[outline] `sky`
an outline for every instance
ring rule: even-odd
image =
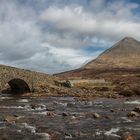
[[[98,56],[102,52],[107,49],[120,40],[127,36],[140,40],[140,0],[0,0],[0,64],[8,65],[21,68],[52,74],[74,69],[81,67],[85,64]]]

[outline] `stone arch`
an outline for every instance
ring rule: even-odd
[[[28,84],[22,79],[18,78],[13,78],[15,79],[11,79],[8,83],[10,87],[11,93],[15,93],[15,94],[19,93],[20,94],[24,93],[31,92],[31,91]]]

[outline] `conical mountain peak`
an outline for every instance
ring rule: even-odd
[[[140,43],[140,42],[135,39],[131,37],[126,37],[122,39],[119,43]]]
[[[108,49],[100,55],[99,56],[97,59],[93,60],[86,65],[85,68],[102,68],[106,67],[125,68],[140,67],[140,42],[131,37],[126,37],[114,45],[110,48]]]
[[[133,41],[131,40],[137,41],[133,38],[128,36],[122,39],[124,41]]]

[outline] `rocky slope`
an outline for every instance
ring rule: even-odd
[[[128,37],[126,37],[119,42],[114,45],[109,49],[102,53],[97,59],[93,60],[87,64],[86,64],[84,68],[90,69],[93,68],[140,68],[140,42],[132,38]]]

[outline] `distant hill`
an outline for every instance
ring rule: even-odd
[[[87,64],[86,64],[84,68],[90,69],[93,68],[140,68],[140,42],[132,38],[128,37],[126,37],[114,45],[109,49],[108,49],[100,55],[97,58],[97,59],[91,61]]]

